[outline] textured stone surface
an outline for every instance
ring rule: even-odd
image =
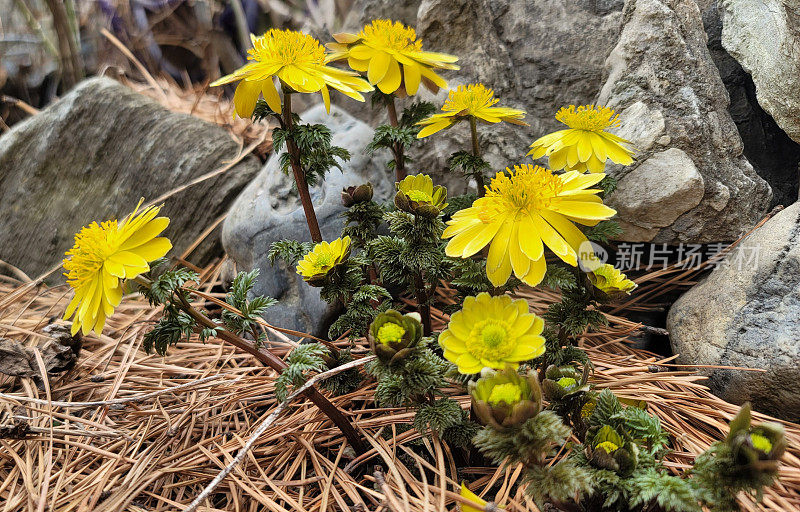
[[[671,148],[665,151],[654,154],[619,181],[617,191],[609,198],[609,205],[617,209],[619,220],[625,230],[626,239],[633,241],[650,240],[664,227],[671,225],[679,216],[697,206],[703,198],[703,179],[689,156],[678,148]]]
[[[239,153],[239,147],[223,129],[190,116],[171,113],[153,101],[109,79],[97,78],[84,81],[59,101],[37,115],[19,124],[0,138],[0,258],[32,275],[37,275],[61,261],[65,250],[72,245],[74,233],[90,222],[124,215],[131,211],[141,197],[152,200],[192,180],[223,167]],[[175,247],[172,254],[179,254],[226,211],[233,199],[259,170],[255,158],[248,157],[225,173],[189,187],[168,198],[163,212],[171,218],[171,224],[165,233],[171,238]],[[206,241],[205,252],[192,254],[193,261],[202,261],[220,248]]]
[[[504,123],[488,128],[484,125],[480,129],[485,156],[495,170],[525,161],[528,145],[536,138],[563,125],[553,119],[556,112],[562,105],[592,103],[602,84],[604,61],[616,41],[620,25],[622,0],[593,1],[533,0],[428,0],[399,2],[400,8],[386,6],[386,0],[356,0],[346,27],[355,31],[364,23],[376,17],[390,17],[402,20],[416,27],[426,49],[451,53],[460,56],[461,71],[442,72],[451,87],[479,81],[494,89],[502,105],[527,110],[529,127],[518,127]],[[464,188],[463,179],[446,171],[446,159],[455,151],[469,148],[469,127],[464,123],[428,138],[415,152],[415,170],[434,173],[448,188],[451,193],[460,193]],[[423,96],[441,106],[447,94],[443,91],[435,98],[428,94]],[[383,120],[382,114],[375,116],[366,106],[361,112],[371,117],[371,123]],[[413,20],[409,16],[415,5],[419,7]]]
[[[282,263],[273,268],[267,257],[271,244],[282,239],[310,240],[306,220],[291,178],[280,171],[279,155],[273,155],[260,172],[237,199],[223,225],[222,238],[224,248],[236,266],[236,271],[260,268],[260,276],[253,292],[258,295],[268,295],[281,301],[266,312],[265,319],[275,325],[327,337],[327,327],[334,312],[319,296],[319,289],[307,286],[292,268],[287,269]],[[340,236],[343,225],[341,199],[341,190],[347,186],[370,182],[375,186],[375,201],[388,201],[394,188],[382,158],[372,158],[364,155],[364,148],[372,139],[373,129],[334,106],[329,116],[323,107],[319,105],[300,115],[304,123],[325,123],[332,130],[332,144],[347,148],[352,156],[350,161],[342,164],[342,172],[335,169],[327,174],[323,183],[311,188],[312,198],[324,240],[330,241]]]
[[[795,0],[721,0],[720,5],[723,25],[722,32],[722,43],[725,48],[752,76],[756,86],[756,95],[761,106],[770,113],[781,128],[795,141],[800,142],[800,4]]]
[[[628,0],[625,5],[622,32],[616,46],[607,59],[606,66],[609,76],[599,95],[599,102],[621,110],[623,123],[618,133],[632,137],[637,147],[637,162],[627,167],[611,166],[609,172],[619,178],[650,162],[648,173],[671,172],[665,166],[675,166],[663,158],[664,152],[674,148],[686,154],[703,179],[690,182],[697,188],[689,194],[692,198],[702,193],[702,201],[673,220],[672,194],[663,194],[664,205],[651,205],[665,216],[660,222],[649,219],[645,222],[633,215],[621,215],[621,220],[632,228],[623,238],[667,243],[686,242],[707,242],[733,240],[763,217],[771,200],[771,190],[742,155],[742,141],[728,112],[728,96],[706,46],[707,41],[698,5],[692,0]],[[651,183],[636,179],[638,189],[624,190],[628,198],[650,194]]]
[[[729,113],[736,124],[744,145],[744,155],[753,166],[757,173],[769,183],[773,191],[773,200],[771,206],[779,204],[789,205],[798,199],[798,167],[800,163],[800,144],[794,141],[780,128],[772,117],[759,105],[756,95],[756,87],[751,76],[724,48],[722,42],[722,20],[716,0],[698,0],[701,9],[704,27],[708,37],[708,48],[730,97]]]
[[[726,400],[736,403],[751,401],[756,409],[791,420],[800,419],[800,393],[796,385],[800,378],[800,204],[795,203],[778,214],[744,240],[726,259],[726,265],[712,272],[708,278],[688,291],[669,310],[667,324],[673,348],[682,364],[723,365],[765,369],[765,373],[737,370],[711,370],[709,383],[713,391]]]

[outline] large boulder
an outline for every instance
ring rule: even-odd
[[[172,219],[167,232],[175,247],[172,254],[180,254],[228,210],[228,206],[259,169],[257,160],[248,156],[225,172],[191,184],[195,180],[227,166],[240,152],[239,145],[221,128],[188,115],[171,113],[153,101],[109,79],[95,78],[83,82],[59,101],[40,113],[17,125],[0,139],[0,258],[34,276],[56,265],[73,242],[74,234],[86,224],[128,214],[142,197],[153,200],[182,186],[190,185],[165,199],[164,213]],[[218,244],[206,242],[200,252],[193,253],[192,260],[200,262],[220,253]]]
[[[583,0],[566,2],[559,0],[403,0],[399,10],[385,10],[386,0],[356,0],[345,29],[356,30],[373,18],[392,17],[414,26],[426,49],[459,55],[461,70],[441,73],[452,89],[461,84],[480,82],[493,89],[503,105],[525,110],[530,128],[506,124],[479,127],[485,157],[496,171],[525,160],[529,144],[536,138],[562,126],[554,118],[556,111],[563,105],[592,103],[602,85],[604,62],[617,40],[621,18],[622,0]],[[447,171],[447,159],[454,151],[470,149],[469,127],[464,124],[427,138],[413,153],[415,169],[434,174],[454,194],[464,191],[464,178]],[[436,97],[426,94],[421,95],[440,107],[446,97],[446,90]],[[382,113],[364,112],[375,122],[384,120]]]
[[[800,420],[800,392],[797,387],[800,376],[800,204],[796,203],[779,213],[741,242],[705,280],[688,291],[670,308],[667,324],[674,352],[680,355],[679,362],[685,364],[732,366],[766,371],[714,369],[708,371],[710,388],[725,400],[735,403],[751,401],[756,409],[791,420]]]
[[[606,64],[609,77],[599,95],[599,102],[621,111],[621,124],[616,133],[632,141],[637,150],[637,161],[628,167],[610,166],[609,172],[620,180],[618,191],[610,197],[610,204],[619,209],[624,240],[666,243],[689,242],[694,243],[733,240],[763,217],[771,201],[771,188],[755,172],[744,156],[741,138],[728,111],[729,97],[709,53],[700,11],[694,0],[628,0],[625,5],[621,35]],[[669,190],[654,190],[662,183],[669,186]],[[648,200],[630,202],[637,197]]]
[[[795,141],[800,142],[800,4],[795,0],[722,0],[720,4],[723,24],[722,35],[723,46],[752,76],[756,86],[756,95],[761,106],[770,113],[781,128]]]
[[[264,316],[267,321],[277,326],[326,337],[327,329],[335,310],[320,299],[319,290],[304,283],[293,267],[289,268],[277,260],[273,268],[267,256],[271,243],[285,239],[311,241],[304,214],[292,178],[280,171],[280,153],[272,155],[258,175],[235,201],[223,225],[222,234],[223,245],[238,271],[260,269],[260,276],[252,292],[257,295],[265,295],[278,299],[279,303],[268,310]],[[352,158],[347,162],[342,162],[342,171],[332,169],[320,184],[312,187],[310,191],[323,238],[329,241],[342,235],[344,208],[341,204],[341,190],[348,186],[371,182],[375,190],[374,201],[385,202],[392,196],[393,182],[382,158],[368,157],[363,151],[373,137],[374,129],[335,106],[328,115],[321,104],[300,115],[303,122],[325,124],[332,132],[332,144],[348,149]]]

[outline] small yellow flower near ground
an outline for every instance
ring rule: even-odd
[[[472,117],[486,123],[497,123],[504,121],[519,125],[528,125],[521,120],[526,114],[522,110],[505,107],[493,107],[500,100],[494,97],[494,91],[486,87],[481,83],[464,86],[460,86],[456,89],[449,92],[448,98],[442,107],[443,113],[436,114],[416,124],[424,126],[416,137],[423,138],[450,127],[458,121]]]
[[[515,276],[530,286],[535,286],[542,281],[546,268],[543,250],[545,245],[568,264],[576,266],[579,257],[583,261],[594,257],[594,252],[584,250],[589,246],[588,239],[573,223],[592,226],[615,215],[616,211],[604,205],[597,195],[601,190],[589,188],[603,179],[605,174],[585,174],[575,171],[558,174],[538,166],[524,164],[498,173],[487,188],[486,196],[475,201],[471,207],[455,212],[441,237],[451,239],[446,248],[446,254],[451,257],[468,258],[490,244],[487,260],[487,276],[495,287],[505,284],[513,271]]]
[[[331,52],[328,57],[328,62],[346,58],[353,71],[366,72],[369,83],[375,85],[385,94],[413,95],[417,93],[420,83],[433,92],[437,92],[440,87],[446,87],[446,83],[433,69],[445,69],[456,70],[460,69],[455,63],[459,57],[442,53],[423,51],[422,44],[413,28],[408,27],[399,22],[383,19],[378,19],[365,26],[358,34],[345,33],[333,34],[335,42],[327,45]]]
[[[262,95],[271,109],[278,113],[282,112],[281,100],[274,82],[275,76],[280,80],[282,88],[288,87],[290,92],[313,93],[320,92],[327,109],[330,113],[330,101],[329,86],[352,98],[364,102],[364,97],[359,93],[374,90],[371,86],[355,73],[327,66],[325,48],[312,36],[297,31],[272,29],[258,37],[251,35],[253,48],[248,50],[248,63],[233,73],[213,82],[210,86],[218,86],[239,80],[234,96],[234,104],[238,115],[243,118],[252,117],[258,97]]]
[[[615,114],[614,110],[604,106],[586,105],[577,107],[570,105],[559,110],[555,117],[559,121],[565,124],[570,128],[545,135],[532,143],[529,154],[534,159],[547,155],[549,159],[549,167],[554,170],[562,169],[598,173],[604,171],[607,158],[618,164],[628,165],[633,162],[633,152],[625,146],[631,142],[605,130],[620,125],[619,116]]]
[[[479,373],[484,367],[502,369],[508,367],[517,368],[520,362],[533,359],[545,352],[545,340],[541,335],[544,325],[543,319],[529,312],[527,301],[520,299],[513,301],[508,295],[492,296],[484,292],[474,297],[470,296],[465,299],[461,310],[452,315],[447,329],[440,334],[438,342],[443,349],[445,358],[457,365],[459,372],[465,374]]]
[[[628,279],[626,275],[612,265],[608,264],[603,264],[588,274],[589,280],[593,283],[596,288],[609,295],[621,293],[629,294],[638,286],[632,280]]]
[[[313,250],[306,254],[298,264],[295,271],[307,282],[313,286],[322,286],[330,271],[348,258],[351,250],[351,240],[348,235],[343,238],[338,238],[329,243],[324,241],[319,243],[314,246]]]
[[[142,200],[135,210],[120,222],[113,220],[99,224],[95,222],[84,227],[75,236],[75,244],[67,253],[63,265],[69,286],[76,291],[64,314],[64,320],[73,317],[72,334],[76,334],[80,329],[85,335],[92,331],[100,335],[106,320],[120,303],[123,293],[121,281],[125,279],[131,279],[150,270],[149,263],[166,255],[173,245],[167,238],[157,236],[169,225],[169,218],[157,216],[161,207],[149,207],[139,212]]]
[[[488,503],[487,501],[481,498],[467,488],[464,482],[462,482],[461,487],[460,496],[461,496],[481,506],[480,510],[478,509],[462,503],[460,504],[461,512],[483,512],[483,510]],[[497,507],[503,509],[506,507]]]
[[[394,202],[396,207],[403,211],[424,217],[435,218],[449,204],[445,202],[447,198],[447,189],[439,185],[434,186],[432,178],[424,173],[405,177],[402,181],[396,183],[397,191]]]

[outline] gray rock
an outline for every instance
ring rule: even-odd
[[[796,203],[776,215],[737,246],[727,257],[724,264],[710,274],[708,278],[685,293],[669,310],[667,324],[674,352],[680,354],[679,362],[684,364],[717,365],[762,369],[766,372],[715,369],[707,372],[711,389],[723,399],[736,403],[751,401],[756,409],[791,420],[800,419],[800,393],[796,387],[800,376],[800,204]]]
[[[720,4],[723,25],[722,42],[726,50],[751,74],[756,86],[756,94],[760,105],[769,112],[781,128],[795,141],[800,142],[800,4],[795,0],[722,0]]]
[[[84,81],[59,101],[37,115],[17,125],[0,139],[0,258],[34,276],[56,265],[73,242],[74,234],[87,223],[124,215],[131,211],[141,197],[152,200],[200,177],[223,167],[239,153],[239,147],[223,129],[190,116],[171,113],[153,101],[109,79],[97,78]],[[248,157],[228,171],[182,190],[166,199],[163,212],[172,219],[166,233],[174,243],[173,254],[181,254],[201,233],[226,212],[233,199],[258,171],[257,159]],[[201,263],[220,250],[207,240],[204,252],[194,252],[191,259]]]
[[[319,298],[319,289],[306,285],[293,269],[277,263],[274,269],[267,257],[271,244],[282,239],[310,240],[307,223],[294,187],[293,179],[280,171],[279,154],[274,154],[267,162],[259,174],[238,197],[223,225],[222,234],[223,246],[239,271],[259,268],[260,276],[253,290],[253,294],[270,296],[281,301],[266,312],[264,319],[277,326],[326,337],[328,326],[335,311]],[[323,238],[330,241],[340,236],[343,225],[341,198],[342,188],[371,181],[375,189],[374,201],[387,201],[393,193],[393,183],[382,159],[364,155],[364,148],[372,139],[375,130],[333,105],[330,116],[321,104],[300,115],[303,123],[323,123],[332,130],[332,143],[350,150],[351,160],[342,164],[342,172],[335,169],[327,174],[324,182],[310,189]]]
[[[650,212],[664,215],[660,220],[639,217],[636,207],[619,216],[629,229],[622,239],[665,243],[688,242],[694,243],[733,240],[763,217],[771,200],[771,190],[742,155],[742,141],[728,112],[728,96],[706,46],[706,36],[697,4],[692,0],[628,0],[625,5],[623,27],[618,43],[607,59],[606,66],[609,76],[599,95],[599,102],[622,111],[619,133],[633,138],[637,146],[637,162],[627,167],[611,166],[608,171],[622,181],[616,203],[624,211],[623,199],[652,196],[652,182],[639,179],[625,181],[625,176],[654,159],[648,166],[647,174],[656,175],[660,166],[666,173],[674,173],[676,163],[668,163],[663,156],[671,149],[679,149],[695,167],[677,173],[684,178],[697,172],[702,178],[682,182],[684,199],[675,212],[675,194],[656,194],[663,203],[649,205]],[[700,194],[703,199],[693,205]],[[686,190],[687,186],[697,187],[691,191]]]
[[[770,207],[780,204],[789,205],[798,199],[798,168],[800,164],[800,144],[792,140],[777,124],[774,120],[759,104],[756,98],[756,88],[752,78],[742,67],[724,48],[722,42],[722,22],[716,0],[697,0],[702,13],[704,27],[708,38],[707,46],[728,92],[730,99],[729,112],[736,125],[744,145],[744,155],[753,166],[757,173],[768,182],[773,191],[773,200]]]
[[[655,154],[639,165],[619,181],[617,191],[609,197],[609,205],[617,209],[619,222],[625,231],[625,239],[631,241],[643,241],[652,240],[661,229],[672,224],[679,216],[697,206],[703,198],[704,184],[703,178],[688,155],[680,149],[671,148],[665,151]]]
[[[460,57],[461,70],[441,73],[452,89],[461,84],[481,82],[494,89],[502,105],[526,110],[530,128],[506,124],[479,127],[485,157],[496,171],[525,161],[529,144],[536,138],[563,126],[554,119],[555,112],[563,105],[592,103],[603,82],[603,65],[616,40],[620,25],[622,4],[620,0],[593,1],[533,0],[403,0],[399,11],[393,6],[388,10],[386,0],[356,0],[346,27],[353,31],[375,17],[395,17],[415,26],[427,49],[455,54]],[[428,138],[412,154],[415,158],[414,169],[433,174],[453,195],[465,190],[464,178],[447,171],[447,159],[454,151],[470,149],[469,126],[463,124]],[[446,90],[435,97],[423,94],[422,99],[432,99],[438,107],[445,101]],[[385,120],[382,114],[364,110],[373,123]],[[414,20],[405,18],[416,3],[419,7]]]

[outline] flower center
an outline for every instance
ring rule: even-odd
[[[284,66],[295,64],[307,65],[312,64],[323,65],[325,60],[325,49],[316,39],[309,35],[297,31],[272,29],[253,40],[254,47],[248,51],[248,60],[254,60],[261,63],[271,65],[279,64]]]
[[[600,443],[595,447],[601,449],[602,449],[608,454],[610,454],[614,452],[620,448],[615,444],[609,441],[605,441]]]
[[[544,168],[528,164],[514,166],[514,171],[507,169],[498,173],[492,180],[486,196],[489,200],[484,203],[483,208],[479,215],[483,222],[490,222],[499,214],[515,214],[519,216],[533,211],[549,209],[563,189],[563,182],[561,177]]]
[[[403,336],[407,331],[401,326],[395,323],[387,322],[378,329],[377,337],[379,342],[385,345],[392,343],[397,343],[401,341]]]
[[[430,195],[420,190],[413,189],[409,191],[406,195],[412,200],[417,202],[421,202],[432,203],[433,199]]]
[[[573,378],[569,377],[561,377],[557,382],[558,385],[563,388],[569,388],[576,385],[577,381]]]
[[[75,246],[65,254],[70,257],[64,261],[65,275],[68,279],[69,284],[74,287],[78,287],[81,283],[92,279],[102,268],[106,259],[116,252],[118,245],[115,241],[118,228],[118,221],[108,221],[101,224],[95,222],[82,228],[80,232],[75,236]]]
[[[449,112],[460,112],[466,109],[470,114],[484,108],[490,107],[500,101],[493,97],[493,90],[487,88],[482,84],[472,84],[467,86],[460,86],[455,90],[451,90],[445,103],[441,110]]]
[[[422,42],[416,40],[416,34],[414,29],[406,26],[399,22],[393,22],[390,20],[383,19],[381,20],[375,20],[369,25],[365,26],[359,35],[367,45],[376,48],[382,48],[400,51],[406,50],[419,51],[422,49]]]
[[[617,126],[620,124],[619,116],[615,114],[615,110],[606,107],[591,105],[587,105],[576,107],[571,105],[568,107],[564,107],[559,110],[555,116],[557,120],[567,125],[571,128],[592,131],[601,131],[607,128]]]
[[[489,403],[493,405],[497,405],[502,402],[511,405],[520,401],[522,397],[522,389],[517,385],[510,383],[495,385],[491,391],[488,400]]]
[[[332,254],[324,253],[319,255],[318,255],[316,263],[318,267],[322,268],[331,266],[333,259],[331,255]]]
[[[771,442],[765,437],[759,434],[750,434],[750,437],[753,447],[767,454],[771,452],[773,446]]]
[[[489,319],[475,324],[469,338],[466,342],[466,347],[471,354],[479,359],[493,361],[501,361],[511,354],[515,347],[515,340],[508,334],[510,330],[506,322],[501,320]]]

